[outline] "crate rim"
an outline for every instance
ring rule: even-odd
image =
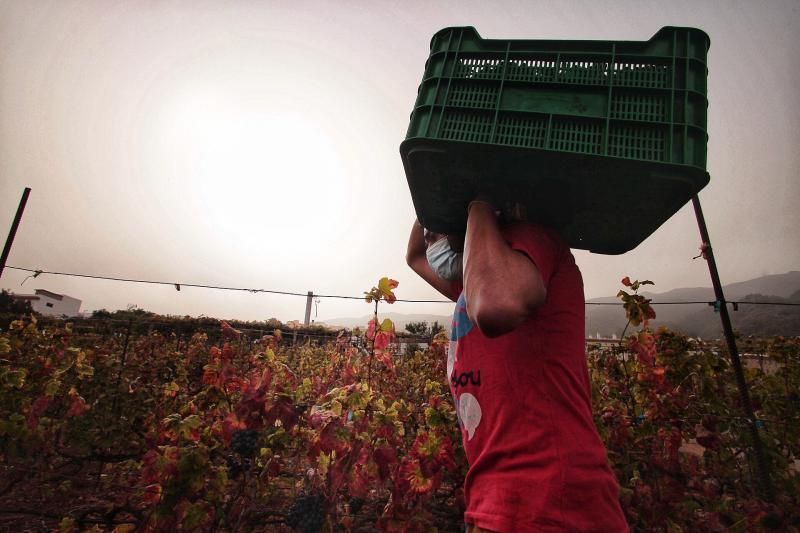
[[[707,93],[691,88],[674,89],[669,87],[640,87],[620,85],[616,85],[617,88],[653,92],[668,92],[681,91],[697,95],[707,101],[708,101]],[[587,86],[584,84],[571,82],[549,81],[540,81],[532,82],[516,80],[503,80],[504,83],[519,85],[529,84],[533,83],[543,86],[562,86],[566,85],[575,86]],[[449,75],[432,75],[427,77],[423,75],[420,85],[437,80],[465,80],[465,78],[461,78]],[[500,80],[495,79],[471,78],[466,81],[478,84],[484,84],[489,85]],[[597,88],[608,87],[607,84],[596,84],[589,87]],[[693,58],[688,58],[704,65],[707,63]]]
[[[623,42],[647,42],[654,39],[663,33],[675,30],[686,30],[700,33],[705,37],[707,44],[706,50],[710,49],[711,40],[707,32],[698,28],[686,26],[675,26],[669,25],[667,26],[662,26],[655,34],[651,34],[650,38],[644,41],[627,39],[627,40],[577,39],[491,39],[482,37],[474,26],[451,26],[443,28],[434,33],[431,39],[429,48],[432,49],[435,39],[443,32],[457,30],[465,30],[472,31],[480,39],[487,41],[518,42],[534,41],[553,42],[565,41],[576,42],[596,43]]]
[[[709,137],[708,130],[700,126],[686,122],[652,120],[624,118],[608,118],[579,116],[560,113],[551,113],[539,111],[509,111],[508,114],[523,116],[531,116],[535,115],[559,117],[564,117],[575,120],[590,122],[604,121],[609,120],[616,123],[647,124],[657,125],[667,127],[671,125],[690,128],[704,134],[708,140]],[[412,113],[422,110],[441,108],[441,104],[422,104],[414,107]],[[450,109],[456,109],[476,111],[474,108],[452,105],[451,104]],[[430,139],[430,137],[406,137],[405,140],[414,139]],[[446,139],[461,142],[471,142],[455,139]],[[491,112],[491,110],[478,110],[478,111]]]
[[[532,153],[537,152],[562,152],[573,156],[591,159],[599,158],[603,160],[616,159],[623,161],[667,167],[679,168],[692,172],[701,173],[710,176],[708,169],[691,164],[671,162],[661,162],[607,155],[554,150],[539,148],[507,146],[502,147],[511,150],[525,150]],[[457,139],[447,139],[420,137],[409,137],[402,141],[399,148],[401,159],[405,160],[412,152],[422,149],[426,151],[444,151],[443,146],[450,144],[455,145],[471,145],[477,148],[484,148],[487,144]],[[674,179],[691,183],[690,178],[679,177]],[[431,145],[440,145],[433,149]],[[701,131],[705,132],[698,128],[694,128]]]

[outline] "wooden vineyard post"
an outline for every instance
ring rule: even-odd
[[[133,323],[133,319],[129,319],[125,337],[123,351],[121,357],[120,366],[116,381],[115,390],[114,403],[112,409],[113,412],[118,415],[117,411],[118,401],[120,394],[120,390],[119,390],[123,373],[125,368],[129,344]]]

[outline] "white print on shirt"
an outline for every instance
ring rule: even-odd
[[[450,340],[448,348],[447,373],[448,378],[452,375],[455,362],[457,361],[456,355],[457,347],[457,340]]]
[[[468,434],[468,440],[471,440],[477,427],[480,423],[482,415],[481,407],[476,397],[469,393],[462,393],[459,398],[458,407],[458,414]]]

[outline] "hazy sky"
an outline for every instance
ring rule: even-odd
[[[361,294],[386,274],[400,281],[399,298],[439,298],[404,263],[405,248],[414,213],[399,154],[433,32],[447,26],[474,25],[484,38],[646,40],[664,25],[696,26],[709,34],[709,170],[712,180],[700,195],[724,284],[800,268],[800,4],[797,0],[727,1],[345,1],[132,1],[0,0],[0,235],[4,238],[25,185],[33,190],[8,264],[50,270],[328,294]],[[302,319],[305,298],[150,286],[46,276],[20,284],[27,274],[5,270],[0,286],[22,293],[41,287],[83,299],[84,309],[123,308],[130,303],[161,313],[260,319]],[[584,275],[586,298],[615,294],[624,275],[655,280],[658,292],[681,286],[710,286],[707,265],[695,257],[701,239],[689,204],[635,250],[617,257],[574,252]],[[317,319],[367,314],[371,307],[356,301],[322,300]],[[386,311],[449,314],[450,305],[399,303]]]

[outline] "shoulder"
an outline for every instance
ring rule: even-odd
[[[569,249],[560,233],[554,229],[536,223],[514,222],[506,224],[501,227],[501,232],[506,240],[511,244],[516,241],[529,241],[540,246],[547,246],[560,249]]]
[[[539,270],[546,286],[554,273],[565,260],[570,261],[571,251],[557,230],[537,224],[517,222],[504,225],[501,229],[504,238],[511,248],[524,254],[532,261]]]

